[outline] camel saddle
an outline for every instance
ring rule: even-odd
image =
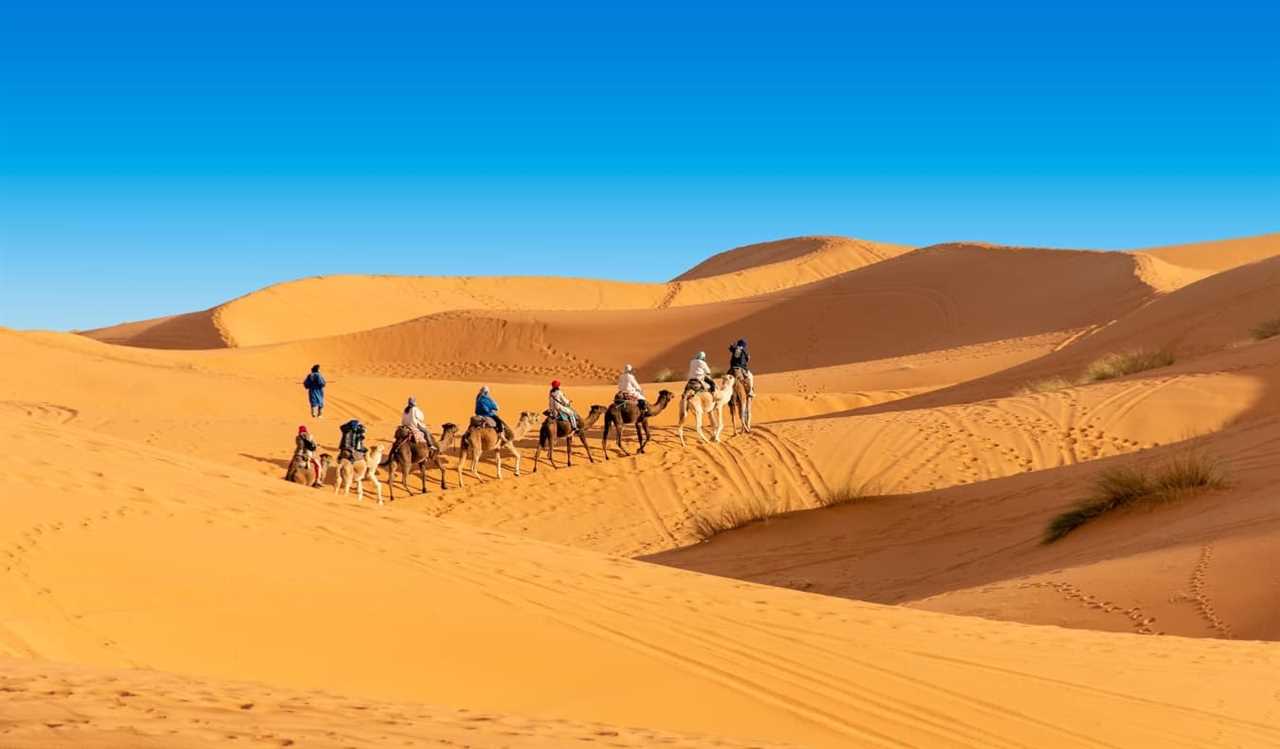
[[[497,422],[491,417],[477,415],[472,417],[470,421],[470,426],[477,428],[487,428],[497,430]]]
[[[623,403],[627,402],[634,403],[638,401],[638,397],[633,393],[620,391],[615,395],[614,402],[617,403]]]

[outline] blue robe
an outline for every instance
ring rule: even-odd
[[[480,416],[491,417],[496,415],[498,411],[498,405],[490,396],[481,394],[477,396],[475,404],[475,415]]]
[[[323,376],[319,372],[308,373],[307,377],[304,381],[304,385],[308,391],[309,402],[311,407],[322,407],[324,404],[324,390],[326,382]]]

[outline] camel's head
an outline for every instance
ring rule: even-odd
[[[383,452],[383,447],[381,444],[377,444],[369,451],[367,459],[368,463],[377,465],[381,463]]]
[[[734,376],[730,374],[727,374],[723,377],[721,386],[725,389],[730,390],[734,387],[735,380]]]
[[[603,405],[591,405],[588,415],[588,420],[595,420],[601,417],[607,409],[607,407]]]
[[[458,426],[454,423],[449,422],[442,425],[442,430],[441,437],[443,439],[452,434],[456,434],[458,430]]]
[[[663,389],[659,391],[658,398],[656,402],[660,403],[669,401],[674,396],[673,392],[667,389]]]
[[[537,421],[539,417],[538,413],[531,411],[522,411],[517,424],[526,428],[531,428]]]
[[[332,464],[332,456],[328,453],[322,453],[319,457],[319,462],[322,472],[327,472],[328,467]]]

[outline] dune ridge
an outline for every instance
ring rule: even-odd
[[[672,283],[634,283],[551,277],[328,276],[307,278],[273,285],[205,311],[182,316],[182,331],[167,332],[177,323],[169,317],[84,331],[84,335],[111,343],[158,348],[211,348],[262,345],[355,332],[452,310],[568,310],[583,311],[662,308],[749,297],[813,282],[906,252],[907,247],[835,237],[787,239],[769,244],[772,248],[793,258],[791,262],[772,262],[764,267],[754,267],[757,261],[735,262],[732,272],[678,278]]]

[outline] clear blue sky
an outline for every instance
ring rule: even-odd
[[[715,250],[789,235],[831,233],[918,244],[957,239],[1040,245],[1119,248],[1251,234],[1280,229],[1280,24],[1275,2],[895,2],[559,3],[207,2],[43,2],[2,4],[0,32],[0,324],[19,327],[80,328],[206,307],[278,280],[323,273],[558,274],[652,280],[668,278]]]

